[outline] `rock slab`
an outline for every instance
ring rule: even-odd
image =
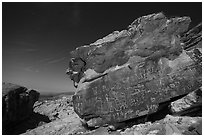
[[[200,117],[191,117],[185,116],[183,117],[179,116],[175,116],[167,115],[164,119],[150,123],[152,122],[147,122],[143,124],[135,125],[131,127],[126,129],[126,130],[120,133],[123,135],[202,135],[202,118]]]
[[[162,12],[141,17],[135,20],[128,28],[128,30],[119,31],[115,31],[111,34],[89,45],[82,46],[71,52],[71,58],[67,72],[67,73],[73,81],[76,88],[76,93],[73,97],[73,104],[75,112],[91,126],[98,126],[123,121],[137,117],[156,112],[160,103],[170,100],[172,98],[189,93],[201,87],[202,83],[202,65],[201,42],[200,27],[198,24],[197,28],[187,32],[189,25],[191,21],[190,17],[176,17],[168,19]],[[195,34],[198,34],[196,40],[193,39]]]
[[[201,110],[202,108],[202,90],[200,89],[197,90],[192,92],[185,96],[180,99],[173,102],[171,102],[170,107],[170,109],[173,114],[182,115],[186,113],[190,113],[192,110],[192,113],[195,113],[197,109],[198,110]],[[197,116],[198,114],[198,113],[196,114]],[[202,114],[203,113],[199,114],[202,115]]]

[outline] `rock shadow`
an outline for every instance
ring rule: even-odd
[[[28,130],[30,130],[43,125],[47,123],[51,122],[51,121],[48,116],[43,115],[38,113],[33,112],[28,118],[22,121],[17,122],[13,123],[6,127],[2,126],[3,130],[2,134],[5,135],[18,135],[24,133]]]
[[[119,127],[123,129],[128,127],[129,128],[133,126],[133,125],[142,124],[146,122],[150,122],[153,123],[153,122],[161,120],[165,118],[167,114],[171,115],[186,116],[196,117],[201,116],[202,116],[202,106],[198,106],[193,108],[188,109],[185,111],[180,113],[174,114],[170,111],[169,107],[170,103],[183,97],[187,95],[185,94],[186,95],[182,95],[177,97],[172,98],[168,101],[160,103],[159,104],[158,110],[154,113],[142,116],[125,121],[123,122],[126,124],[122,124],[125,126]]]

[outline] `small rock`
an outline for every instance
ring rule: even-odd
[[[200,107],[201,107],[202,103],[202,93],[201,89],[199,89],[197,90],[192,92],[182,98],[171,103],[170,108],[171,112],[175,114],[178,113],[181,115],[182,112],[187,113],[189,112],[187,111],[193,108]]]

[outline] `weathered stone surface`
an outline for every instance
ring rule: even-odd
[[[62,135],[77,134],[79,132],[85,131],[84,127],[81,124],[79,117],[78,117],[75,112],[73,115],[71,115],[68,117],[60,119],[58,119],[54,121],[38,127],[29,131],[28,131],[25,133],[22,134],[27,135]]]
[[[201,23],[199,24],[195,27],[190,30],[186,33],[183,34],[181,38],[181,41],[184,43],[183,46],[185,50],[189,50],[196,47],[201,49],[202,47],[202,25]]]
[[[189,17],[178,17],[167,19],[162,13],[158,13],[138,18],[129,26],[128,30],[124,30],[120,32],[116,31],[109,35],[87,46],[82,46],[71,52],[71,59],[67,73],[74,82],[77,91],[73,98],[73,104],[75,112],[79,115],[80,118],[84,119],[93,126],[109,123],[120,122],[129,119],[152,113],[158,110],[158,104],[180,95],[184,95],[201,87],[202,75],[201,77],[202,69],[202,54],[199,46],[197,47],[198,42],[193,45],[193,41],[187,43],[188,39],[192,39],[192,33],[201,33],[198,31],[190,31],[185,35],[191,20]]]
[[[59,119],[62,119],[70,116],[70,113],[73,113],[73,107],[71,107],[71,96],[69,97],[63,97],[59,99],[53,100],[52,100],[38,101],[34,104],[34,110],[32,110],[36,113],[40,113],[39,114],[47,116],[52,121]]]
[[[80,135],[136,135],[149,135],[153,134],[160,135],[172,134],[170,135],[181,134],[190,134],[195,135],[202,134],[202,118],[197,116],[193,117],[185,116],[174,116],[168,115],[155,121],[156,120],[150,121],[151,117],[157,117],[163,112],[156,112],[156,114],[152,114],[152,116],[148,116],[150,119],[146,122],[141,122],[141,117],[136,119],[129,120],[129,122],[126,121],[121,123],[115,123],[115,125],[110,126],[99,127],[95,129],[89,129],[82,126],[81,120],[77,114],[75,113],[73,108],[70,102],[66,105],[57,105],[61,102],[64,104],[71,98],[67,98],[63,97],[62,98],[51,100],[42,101],[42,103],[36,102],[34,106],[34,111],[45,115],[51,118],[55,115],[55,111],[59,113],[64,113],[65,117],[53,118],[51,122],[40,125],[34,129],[30,129],[23,133],[25,135],[71,135],[75,134]],[[66,111],[61,111],[59,110],[66,109]],[[48,107],[46,110],[46,105]]]
[[[59,135],[74,134],[83,133],[87,130],[82,126],[81,120],[77,114],[74,111],[73,107],[71,106],[70,97],[62,97],[62,98],[51,100],[45,100],[41,102],[36,102],[34,106],[34,112],[38,114],[41,114],[48,117],[51,121],[48,123],[44,123],[41,125],[40,125],[33,129],[28,130],[24,133],[22,134],[27,135]]]
[[[172,113],[176,113],[181,115],[183,113],[188,113],[193,109],[195,112],[195,109],[201,109],[202,107],[202,90],[200,89],[197,90],[192,92],[180,99],[173,102],[171,102],[170,107]]]
[[[39,94],[37,91],[33,90],[29,90],[25,87],[9,83],[3,83],[2,88],[2,120],[3,126],[2,124],[3,130],[3,134],[7,132],[7,128],[11,128],[14,125],[29,117],[30,113],[31,115],[33,111],[33,104],[38,100]]]
[[[152,122],[147,122],[143,124],[135,125],[131,127],[126,129],[126,130],[120,133],[123,135],[202,135],[202,118],[200,117],[183,117],[167,115],[164,119],[151,123]]]

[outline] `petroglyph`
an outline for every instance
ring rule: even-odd
[[[192,44],[196,47],[188,49],[189,42],[189,38],[184,38],[182,34],[186,32],[190,23],[190,17],[177,17],[168,19],[161,13],[146,16],[140,17],[130,25],[129,29],[121,32],[116,32],[101,39],[85,47],[80,47],[71,53],[71,59],[69,73],[68,73],[73,81],[78,84],[77,87],[77,91],[73,98],[74,108],[77,114],[83,119],[89,120],[89,119],[97,117],[102,118],[103,123],[108,123],[121,122],[133,118],[155,112],[158,108],[158,104],[170,100],[171,98],[186,94],[202,86],[202,63],[202,54],[200,49],[200,45]],[[199,39],[199,44],[201,44]]]

